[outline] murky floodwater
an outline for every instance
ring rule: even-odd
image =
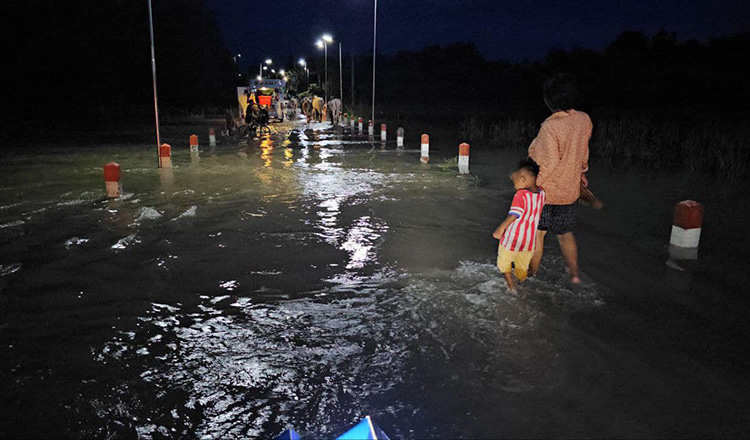
[[[583,236],[597,237],[600,247],[588,246],[601,264],[581,258],[592,274],[579,289],[568,286],[559,252],[551,241],[542,272],[518,293],[509,292],[493,264],[496,242],[489,234],[506,212],[513,190],[504,177],[510,165],[501,159],[479,159],[474,177],[440,167],[439,153],[428,166],[420,163],[416,143],[402,151],[347,131],[303,124],[279,126],[275,132],[256,141],[227,138],[191,157],[186,144],[191,126],[164,130],[175,151],[172,170],[156,170],[154,150],[147,145],[61,146],[36,155],[15,151],[0,162],[0,436],[130,438],[271,437],[290,425],[310,438],[335,437],[368,413],[393,438],[741,436],[748,433],[747,381],[742,374],[744,347],[712,363],[694,352],[723,353],[745,339],[726,323],[706,328],[706,317],[690,308],[688,300],[658,302],[660,318],[647,311],[654,303],[637,304],[646,294],[639,286],[662,278],[662,269],[632,276],[626,265],[654,267],[660,245],[626,236],[639,250],[618,249],[582,215]],[[114,159],[122,165],[124,197],[105,200],[101,165]],[[639,292],[626,301],[612,290],[629,283]],[[695,321],[701,329],[682,338]]]

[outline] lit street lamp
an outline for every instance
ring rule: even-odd
[[[328,88],[327,61],[327,45],[333,42],[333,38],[328,34],[324,34],[321,39],[317,41],[317,46],[324,49],[324,54],[325,88],[325,101],[328,102],[328,94],[327,96]]]
[[[306,77],[308,88],[309,86],[309,70],[307,67],[306,61],[304,59],[300,59],[299,61],[300,67],[301,65],[304,69],[306,73]]]
[[[372,116],[371,116],[373,121],[375,120],[374,116],[375,102],[375,71],[376,49],[376,32],[377,10],[377,0],[374,0],[374,23],[373,30],[374,28],[373,35],[373,66],[372,73],[373,77],[372,82]]]
[[[262,63],[261,62],[259,69],[259,78],[262,79],[262,72],[263,70],[267,70],[267,67],[262,65],[264,64]],[[272,64],[272,60],[270,58],[265,60],[265,64],[270,65]]]

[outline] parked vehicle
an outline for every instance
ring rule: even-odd
[[[247,100],[250,95],[254,94],[257,100],[258,104],[267,109],[270,118],[280,121],[284,121],[284,114],[286,91],[286,81],[278,79],[266,79],[258,80],[250,80],[248,87],[238,87],[237,90],[241,114],[245,114],[245,109],[247,105]],[[244,106],[242,101],[243,97],[245,99]]]

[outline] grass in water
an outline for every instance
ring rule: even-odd
[[[436,166],[442,171],[456,171],[458,166],[458,156],[456,156],[452,158],[445,158],[442,162],[437,164]]]

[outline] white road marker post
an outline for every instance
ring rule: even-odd
[[[193,153],[197,153],[199,148],[199,144],[198,137],[196,134],[192,134],[189,139],[190,141],[190,152]]]
[[[387,137],[387,128],[386,124],[381,124],[381,141],[385,142]]]
[[[216,145],[216,141],[215,130],[212,128],[210,128],[209,131],[209,142],[210,146],[214,146]]]
[[[458,166],[460,174],[469,174],[469,151],[470,145],[467,143],[460,143],[459,148]]]
[[[396,134],[396,140],[397,148],[403,148],[404,146],[404,131],[403,127],[398,127]]]
[[[697,202],[692,200],[685,200],[676,204],[674,214],[673,226],[671,231],[669,251],[670,256],[670,260],[693,260],[697,259],[697,255],[701,231],[704,212],[704,206]]]
[[[368,134],[369,136],[373,136],[374,134],[374,122],[373,120],[369,120],[368,125]]]
[[[116,198],[122,195],[122,185],[121,181],[120,164],[113,162],[111,162],[103,166],[106,192],[108,198]]]
[[[429,161],[429,135],[425,134],[421,134],[421,156],[420,161],[423,163],[428,163]]]
[[[171,145],[164,143],[159,146],[159,160],[160,168],[172,168],[171,155]]]

